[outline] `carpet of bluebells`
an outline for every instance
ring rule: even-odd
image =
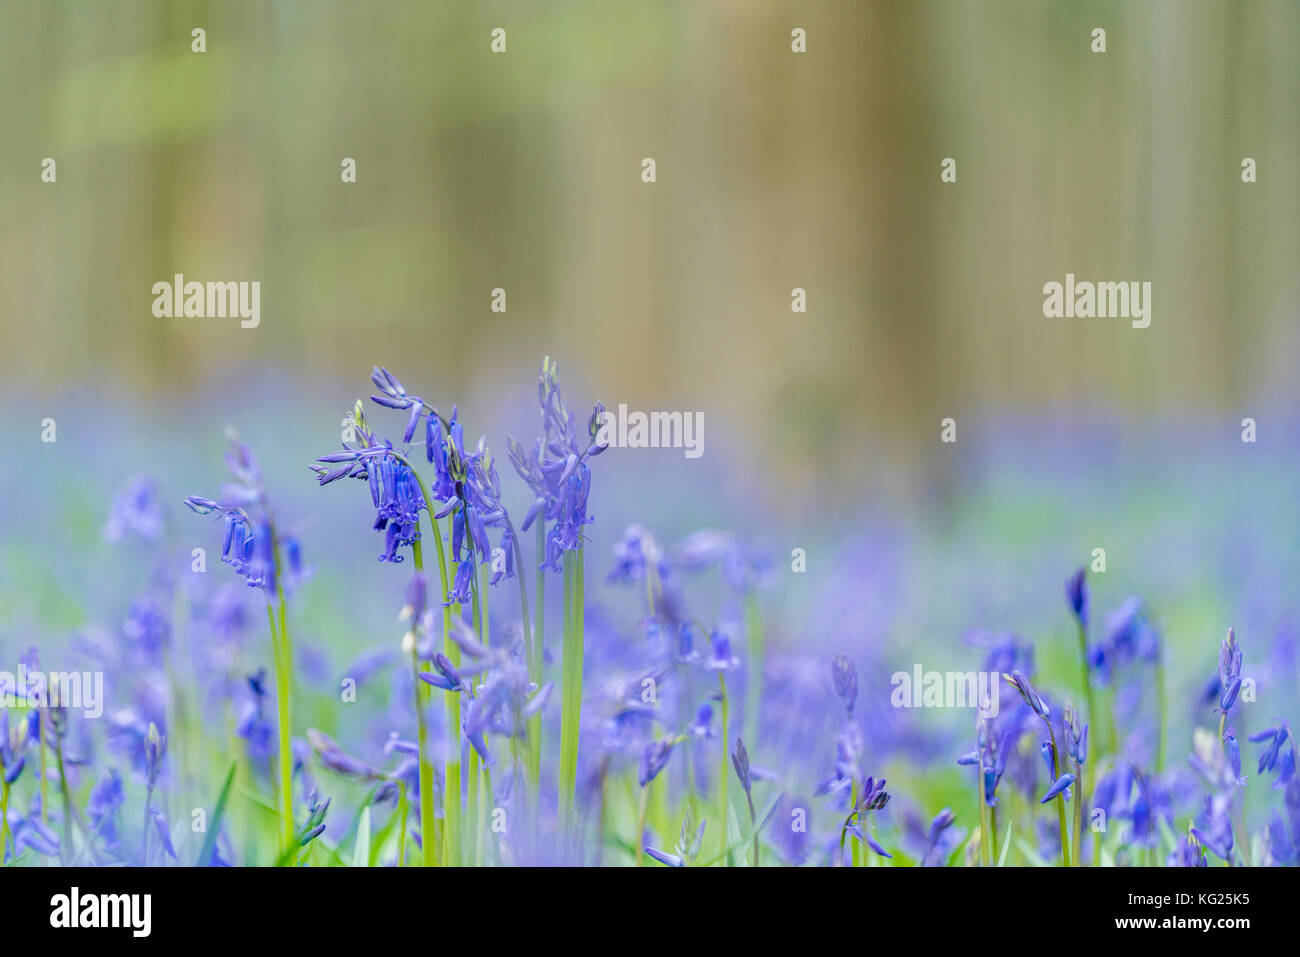
[[[869,511],[790,529],[771,509],[755,518],[720,477],[708,502],[653,470],[638,483],[600,439],[601,405],[566,406],[556,365],[546,359],[537,380],[536,432],[499,443],[476,437],[489,424],[383,369],[336,429],[280,422],[318,445],[314,461],[284,462],[273,428],[259,443],[228,432],[223,459],[141,454],[142,436],[122,443],[68,429],[49,453],[80,446],[93,474],[23,456],[25,496],[0,515],[0,845],[5,865],[284,866],[1232,866],[1300,862],[1300,783],[1296,777],[1294,567],[1270,557],[1294,552],[1294,496],[1257,491],[1252,506],[1209,464],[1181,494],[1154,462],[1148,491],[1114,510],[1103,449],[1074,440],[1065,502],[1052,496],[1053,478],[1027,469],[971,473],[960,503],[922,520]],[[996,675],[984,707],[899,708],[891,676],[914,667]],[[102,715],[55,699],[48,673],[103,675]],[[1059,514],[1102,514],[1112,568],[1099,564],[1088,535]],[[38,527],[48,554],[13,547]],[[1270,486],[1284,489],[1293,463],[1280,462]],[[1129,596],[1132,581],[1149,586],[1159,601]]]

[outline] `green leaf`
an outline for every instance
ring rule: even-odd
[[[196,862],[196,866],[208,866],[215,851],[217,841],[227,802],[232,785],[236,770],[236,763],[232,762],[229,769],[210,819],[207,823],[207,831]]]
[[[749,831],[735,843],[728,846],[719,854],[705,862],[695,866],[713,866],[727,857],[736,853],[746,845],[751,843],[753,839],[763,828],[777,807],[782,792],[778,792],[768,802]]]
[[[1016,844],[1021,853],[1026,857],[1033,866],[1042,867],[1046,867],[1051,866],[1034,848],[1021,838],[1017,837]]]
[[[369,866],[370,858],[370,842],[371,820],[370,807],[366,806],[362,811],[358,828],[351,866],[356,867]]]
[[[1011,839],[1014,821],[1008,819],[1007,824],[1006,833],[1001,851],[1000,851],[997,864],[998,867],[1003,867],[1007,857]]]

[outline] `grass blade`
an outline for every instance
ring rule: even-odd
[[[207,827],[207,831],[196,862],[196,866],[208,866],[215,851],[226,806],[236,770],[236,763],[232,762],[226,777]]]

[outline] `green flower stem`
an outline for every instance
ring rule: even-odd
[[[467,800],[466,815],[465,865],[471,867],[478,866],[478,862],[479,785],[480,781],[479,766],[480,761],[477,750],[471,746],[468,750],[468,767],[466,773],[466,794]]]
[[[860,848],[861,842],[855,840],[850,844],[851,858],[851,862],[850,866],[856,868],[861,866],[861,852]],[[858,802],[858,783],[855,777],[851,782],[850,807],[856,807]]]
[[[278,803],[281,825],[281,857],[295,847],[295,827],[293,817],[291,785],[292,763],[290,725],[290,685],[289,666],[290,656],[286,654],[286,642],[281,636],[276,620],[275,607],[268,595],[267,611],[272,643],[276,683],[278,738]],[[283,603],[281,598],[281,622],[284,622]]]
[[[447,742],[444,789],[444,815],[443,838],[441,842],[441,863],[455,867],[460,861],[461,795],[460,760],[460,699],[458,693],[449,692],[444,695],[445,734]],[[399,453],[393,453],[412,473],[423,498],[437,553],[441,586],[440,603],[445,600],[449,586],[448,570],[444,544],[434,503],[422,478],[407,458]],[[457,667],[460,663],[459,647],[452,639],[451,619],[453,606],[442,604],[443,620],[444,654]],[[422,798],[421,806],[433,803]]]
[[[1096,713],[1088,665],[1087,644],[1086,630],[1080,620],[1077,627],[1081,674],[1081,687],[1087,706],[1089,720],[1096,722]]]
[[[1077,761],[1074,765],[1075,774],[1074,815],[1073,813],[1074,823],[1072,858],[1076,866],[1081,866],[1081,853],[1083,810],[1083,769]]]
[[[143,816],[142,837],[143,844],[142,855],[143,866],[148,866],[149,858],[150,809],[153,787],[149,785],[146,789],[146,800],[144,804]]]
[[[759,831],[757,825],[757,819],[751,791],[746,788],[745,793],[751,820],[751,826],[754,830],[752,866],[756,868],[760,866],[760,850]]]
[[[485,762],[481,768],[482,787],[484,798],[479,807],[478,828],[479,841],[477,851],[477,855],[480,866],[484,866],[488,863],[484,846],[489,830],[487,822],[488,810],[492,802],[493,793],[491,779],[490,768]],[[494,863],[500,866],[500,849],[496,834],[493,834]]]
[[[420,794],[420,821],[422,844],[422,864],[426,867],[436,866],[439,861],[435,817],[432,797],[434,785],[433,769],[427,723],[426,709],[431,698],[432,688],[419,679],[419,672],[428,666],[421,664],[417,645],[421,623],[417,620],[412,623],[411,635],[416,639],[412,644],[411,655],[414,701],[417,719],[418,739],[418,766]],[[423,575],[422,545],[418,539],[411,544],[414,566],[418,577]],[[403,832],[400,844],[404,854],[406,809],[404,804],[402,814]]]
[[[1245,790],[1241,788],[1242,800],[1238,802],[1234,793],[1230,807],[1232,815],[1235,819],[1235,824],[1239,837],[1238,844],[1241,849],[1244,862],[1247,866],[1251,866],[1251,856],[1249,844],[1249,836],[1245,826],[1244,802]],[[1219,734],[1224,762],[1226,769],[1231,767],[1226,748],[1225,734],[1227,711],[1221,713],[1219,728]]]
[[[70,789],[67,778],[61,740],[56,735],[55,753],[63,811],[63,843],[61,847],[61,858],[66,863],[70,862],[70,855],[72,850],[71,837],[71,827],[73,820],[73,810]],[[99,862],[93,846],[92,836],[78,817],[77,822],[86,838],[87,849],[97,866]],[[4,856],[0,852],[0,860]]]
[[[48,722],[48,709],[41,707],[38,711],[39,727],[39,780],[41,815],[42,824],[47,824],[48,818],[47,779],[46,730]],[[4,857],[0,855],[0,862]]]
[[[532,644],[530,648],[529,672],[532,680],[541,685],[544,677],[543,638],[545,618],[545,557],[546,547],[544,518],[539,517],[536,526],[535,544],[536,574],[534,594],[535,602],[535,624]],[[541,716],[539,712],[529,719],[527,731],[529,746],[529,780],[532,811],[536,816],[539,800],[542,745],[541,730]],[[519,563],[519,574],[522,580],[523,566],[521,559]],[[518,549],[518,538],[514,541]]]
[[[562,843],[570,838],[574,823],[573,807],[575,796],[582,693],[583,663],[583,557],[582,548],[565,551],[564,558],[565,601],[562,673],[561,752],[560,756],[558,808]]]
[[[998,838],[997,811],[996,807],[988,807],[989,829],[989,866],[996,866],[997,862],[998,848]]]
[[[981,866],[987,866],[991,855],[988,849],[988,826],[987,817],[988,809],[984,800],[982,756],[977,761],[976,789],[980,839],[979,850]]]
[[[652,779],[641,789],[636,828],[633,843],[635,850],[635,867],[642,867],[645,855],[644,846],[644,838],[651,788],[654,784]]]
[[[398,813],[400,830],[398,840],[398,854],[397,867],[404,867],[406,856],[407,823],[409,806],[405,781],[399,783],[399,802]],[[423,840],[428,841],[427,836]],[[430,793],[426,791],[422,793]]]
[[[484,862],[483,855],[483,837],[484,819],[487,797],[482,791],[482,776],[480,772],[486,768],[485,763],[481,762],[477,749],[471,746],[469,750],[469,765],[467,775],[469,802],[467,816],[468,827],[472,828],[472,838],[466,841],[471,866],[482,866]],[[487,635],[488,630],[486,594],[480,591],[480,567],[473,564],[471,577],[472,621],[479,640],[484,646],[488,645]]]
[[[1065,804],[1064,793],[1063,792],[1056,797],[1063,866],[1071,867],[1070,841]],[[1053,754],[1053,781],[1059,779],[1061,773],[1059,751],[1050,721],[1043,719],[1048,728]]]
[[[1115,712],[1115,696],[1112,689],[1105,694],[1106,702],[1107,720],[1106,725],[1107,731],[1108,753],[1112,755],[1118,755],[1119,751],[1118,742],[1118,723]]]
[[[3,773],[0,773],[0,865],[5,860],[11,836],[8,821],[8,811],[10,786],[4,777]]]
[[[728,780],[729,773],[728,734],[728,696],[723,672],[719,669],[718,676],[720,698],[721,752],[719,783],[719,832],[722,847],[727,853],[727,866],[734,866],[733,856],[729,849]]]

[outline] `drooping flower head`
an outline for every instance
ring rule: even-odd
[[[559,385],[556,364],[546,357],[537,382],[543,432],[527,450],[513,436],[508,439],[509,458],[516,471],[533,492],[534,500],[520,528],[526,532],[540,516],[551,525],[546,534],[545,567],[559,571],[562,553],[582,547],[584,526],[593,520],[586,512],[591,480],[588,461],[608,448],[606,442],[596,440],[605,414],[603,406],[597,402],[584,430],[580,431],[575,418],[564,403]]]
[[[242,576],[250,587],[264,589],[270,596],[286,583],[281,581],[280,549],[289,544],[289,537],[279,535],[261,477],[261,470],[252,452],[233,432],[229,432],[225,461],[234,481],[223,487],[220,500],[191,495],[185,499],[185,505],[198,514],[216,514],[222,516],[225,522],[222,560]],[[301,558],[295,547],[295,565],[301,569]]]
[[[1268,728],[1249,737],[1250,742],[1265,744],[1258,761],[1257,773],[1261,775],[1268,773],[1275,774],[1274,788],[1283,789],[1296,777],[1296,744],[1288,723],[1281,720],[1275,727]]]
[[[427,507],[418,481],[405,454],[396,449],[390,441],[380,439],[370,430],[359,400],[351,413],[350,423],[340,450],[320,457],[311,467],[321,486],[349,477],[367,482],[376,516],[372,528],[385,536],[383,550],[378,557],[380,561],[400,563],[405,559],[398,550],[420,540],[420,510]],[[386,394],[371,398],[389,408],[406,408],[405,404],[394,406]],[[410,399],[416,419],[425,407],[421,400]],[[375,370],[375,379],[380,382],[380,370]]]
[[[673,739],[669,738],[648,743],[643,750],[638,765],[638,783],[644,788],[665,768],[671,755]]]
[[[1023,672],[1017,670],[1009,674],[1004,674],[1003,678],[1019,695],[1026,704],[1041,718],[1045,721],[1050,720],[1051,712],[1048,705],[1035,689]]]

